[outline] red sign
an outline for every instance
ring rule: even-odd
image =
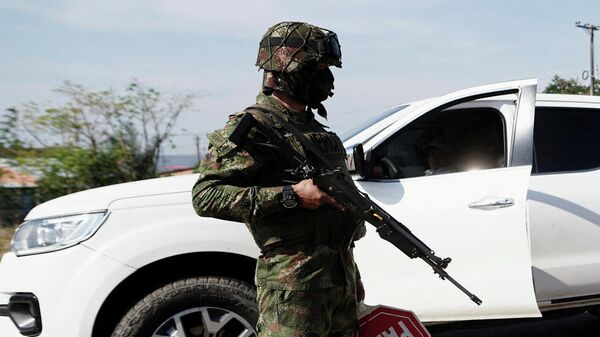
[[[404,310],[381,306],[379,306],[359,320],[359,337],[431,337],[431,336],[413,312]]]

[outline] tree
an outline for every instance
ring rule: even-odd
[[[8,108],[5,113],[0,120],[0,155],[7,155],[17,149],[21,148],[23,144],[21,142],[18,133],[17,135],[18,113],[15,108]]]
[[[569,94],[585,95],[589,95],[589,85],[582,85],[576,78],[564,79],[555,74],[550,83],[546,87],[543,92],[546,93]],[[596,80],[594,84],[594,92],[596,93],[600,92],[600,80]]]
[[[31,194],[28,188],[7,188],[0,185],[0,227],[17,224],[21,221],[31,206],[28,202],[31,198]],[[6,109],[6,114],[0,117],[0,158],[14,158],[17,152],[23,145],[19,140],[16,129],[17,119],[17,112],[14,108]],[[0,179],[6,173],[10,180],[11,173],[7,167],[0,167]],[[1,160],[0,164],[7,166],[11,160]]]
[[[66,82],[55,90],[65,101],[57,106],[45,106],[34,102],[26,104],[19,108],[8,109],[0,126],[0,146],[9,150],[20,165],[28,167],[39,175],[39,194],[41,201],[75,191],[111,184],[155,177],[157,173],[157,163],[163,146],[170,143],[172,130],[179,116],[186,111],[193,109],[195,96],[191,94],[175,94],[167,97],[153,89],[134,81],[121,93],[111,89],[98,91],[91,90],[79,85]]]

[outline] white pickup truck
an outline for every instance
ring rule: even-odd
[[[600,128],[600,99],[592,97],[536,94],[536,80],[521,80],[471,88],[393,108],[344,138],[347,149],[360,142],[365,150],[363,177],[356,175],[356,184],[441,256],[453,259],[447,271],[484,302],[478,307],[448,282],[439,280],[424,262],[410,259],[379,237],[370,226],[366,237],[358,242],[355,252],[366,289],[366,302],[413,310],[424,323],[540,316],[540,311],[568,308],[591,307],[600,303],[600,147],[597,141]],[[72,194],[41,204],[31,211],[13,238],[12,251],[4,255],[0,264],[0,316],[0,336],[88,337],[119,336],[254,336],[253,324],[257,317],[253,285],[255,260],[259,252],[243,224],[196,216],[191,204],[191,189],[198,176],[188,175],[114,185]]]

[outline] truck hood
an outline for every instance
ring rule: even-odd
[[[30,211],[25,220],[95,211],[108,209],[111,203],[117,200],[128,198],[132,198],[152,195],[167,194],[181,192],[187,192],[191,193],[192,188],[197,179],[197,174],[185,175],[151,179],[106,186],[78,192],[47,201],[37,206]]]

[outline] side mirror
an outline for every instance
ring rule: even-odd
[[[353,159],[356,172],[362,177],[366,177],[366,169],[364,152],[363,147],[361,143],[354,145],[353,150]]]

